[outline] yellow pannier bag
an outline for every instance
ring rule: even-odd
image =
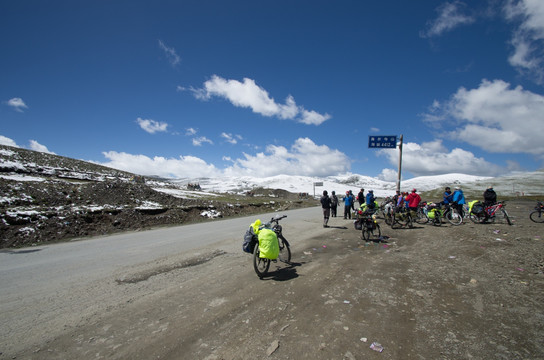
[[[260,230],[258,234],[260,258],[265,258],[273,260],[278,258],[279,252],[279,245],[276,233],[272,230],[264,228]]]
[[[475,200],[473,201],[472,201],[468,203],[469,207],[469,212],[471,212],[474,205],[475,204],[478,202],[479,202],[479,200]]]

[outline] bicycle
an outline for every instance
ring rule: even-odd
[[[459,214],[457,208],[449,204],[445,204],[443,210],[440,203],[437,204],[428,204],[426,208],[429,219],[433,225],[439,226],[443,223],[443,219],[445,219],[452,225],[457,226],[462,224],[463,220],[463,216]]]
[[[544,204],[540,201],[538,201],[536,206],[534,210],[529,214],[530,220],[537,223],[544,223],[544,215],[543,217],[544,209]]]
[[[429,205],[425,202],[418,204],[417,210],[415,214],[415,222],[422,225],[427,223],[430,219],[427,212],[427,205]]]
[[[282,233],[282,226],[278,224],[280,220],[287,217],[287,215],[273,217],[270,222],[260,227],[261,228],[267,228],[273,230],[276,234],[279,245],[279,254],[277,259],[260,258],[259,242],[256,243],[253,253],[253,260],[254,270],[261,279],[268,273],[271,262],[277,262],[278,258],[282,263],[290,264],[291,256],[290,244],[285,238]]]
[[[497,203],[486,207],[481,204],[474,204],[470,211],[470,219],[475,223],[484,223],[488,222],[492,223],[496,220],[498,213],[503,216],[501,217],[506,221],[508,225],[512,225],[511,219],[505,209],[505,202],[497,202]]]
[[[381,238],[381,230],[379,225],[377,222],[377,216],[372,212],[365,212],[358,210],[358,218],[357,220],[359,224],[361,232],[362,230],[361,237],[362,239],[368,241],[374,238]]]
[[[407,227],[411,228],[413,227],[413,223],[412,216],[410,210],[409,210],[405,208],[395,208],[392,215],[391,220],[391,228],[394,229],[398,226],[403,227]]]
[[[393,215],[395,205],[393,200],[389,198],[385,198],[387,199],[380,205],[380,209],[384,218],[385,222],[387,225],[391,225],[392,219],[392,213]]]
[[[431,204],[427,204],[425,209],[427,213],[428,218],[432,225],[437,226],[441,226],[442,223],[443,211],[440,207],[440,204],[429,203]]]

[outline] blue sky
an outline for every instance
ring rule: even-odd
[[[0,2],[1,49],[0,64],[0,143],[86,160],[146,175],[186,177],[301,175],[322,176],[352,173],[392,180],[396,178],[398,150],[368,149],[369,135],[404,135],[403,178],[452,172],[496,176],[507,172],[542,169],[544,158],[544,2],[540,0],[428,1],[155,1],[56,1],[21,0]]]

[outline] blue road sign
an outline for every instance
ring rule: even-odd
[[[368,147],[371,148],[396,148],[397,144],[397,137],[395,136],[369,136],[369,142]]]

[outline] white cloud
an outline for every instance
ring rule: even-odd
[[[478,88],[468,90],[462,87],[453,95],[449,101],[439,106],[435,105],[431,113],[424,115],[427,121],[438,123],[442,126],[450,124],[456,126],[453,130],[449,129],[449,136],[494,153],[526,153],[538,156],[544,157],[544,143],[541,138],[544,131],[544,96],[525,90],[520,86],[511,88],[509,83],[500,80],[490,81],[484,80]]]
[[[191,156],[181,156],[178,158],[172,158],[168,159],[163,157],[155,157],[151,158],[144,155],[134,155],[121,152],[110,151],[102,153],[109,161],[101,164],[106,166],[143,175],[156,175],[164,177],[184,178],[189,177],[217,177],[220,173],[213,164],[208,164],[203,160],[199,158]]]
[[[41,144],[34,140],[30,140],[30,149],[35,151],[47,153],[52,154],[56,154],[53,152],[49,151],[47,147]]]
[[[282,146],[268,145],[265,152],[258,153],[254,155],[244,154],[244,158],[235,160],[233,166],[225,170],[225,175],[231,176],[242,175],[248,175],[260,177],[272,176],[282,174],[291,175],[314,176],[327,176],[333,174],[343,173],[349,171],[351,165],[348,157],[343,153],[337,150],[332,149],[325,145],[318,145],[308,138],[298,138],[289,150]]]
[[[464,14],[463,9],[467,5],[461,1],[445,2],[437,8],[438,16],[435,20],[428,22],[426,31],[420,35],[423,37],[431,37],[438,36],[459,26],[474,23],[475,19],[473,16]]]
[[[188,136],[192,136],[196,134],[197,132],[197,130],[193,128],[187,128],[186,131],[186,135]]]
[[[212,143],[214,142],[204,136],[200,136],[202,137],[197,137],[192,139],[192,142],[194,146],[200,146],[204,143],[214,144]]]
[[[15,141],[10,138],[0,135],[0,145],[3,145],[15,147],[19,147],[16,143]]]
[[[378,179],[385,181],[391,182],[399,180],[398,179],[398,171],[391,169],[385,168],[387,169],[383,169],[381,173],[378,175]]]
[[[25,108],[26,110],[28,107],[21,98],[12,98],[6,102],[7,105],[11,107],[16,111],[19,112],[23,112]]]
[[[327,114],[320,114],[314,111],[308,111],[301,106],[297,106],[293,97],[289,95],[284,104],[277,104],[274,99],[270,97],[267,91],[257,85],[254,80],[245,77],[242,82],[235,80],[226,80],[214,74],[211,79],[205,82],[203,89],[191,89],[195,97],[203,100],[207,100],[214,96],[225,98],[230,101],[233,105],[238,107],[249,108],[254,112],[268,117],[275,116],[281,119],[292,119],[304,124],[319,125],[332,117]]]
[[[238,140],[242,140],[242,137],[239,135],[234,135],[230,133],[226,133],[225,132],[221,133],[221,135],[222,139],[223,138],[228,142],[232,144],[237,144]]]
[[[166,55],[168,60],[173,67],[177,66],[181,61],[180,57],[177,54],[174,48],[171,48],[165,45],[163,41],[159,40],[158,39],[159,45],[159,47],[164,51]]]
[[[29,149],[35,151],[47,153],[51,154],[55,154],[55,153],[49,150],[46,146],[41,144],[34,140],[30,140],[29,143]],[[21,147],[17,145],[15,141],[7,137],[0,135],[0,145],[5,145],[15,147]]]
[[[507,19],[517,23],[517,27],[512,37],[511,43],[514,48],[514,51],[509,58],[509,63],[519,71],[528,74],[540,84],[544,83],[544,2],[541,0],[508,0],[504,7],[504,13]]]
[[[436,140],[420,144],[410,142],[403,144],[402,171],[410,172],[416,176],[420,176],[450,173],[460,173],[478,175],[494,176],[503,173],[504,169],[481,158],[476,157],[473,153],[459,148],[456,148],[450,151],[444,147],[441,140]],[[399,151],[391,149],[382,149],[377,152],[377,156],[385,156],[391,165],[398,166],[398,161]],[[386,169],[380,176],[388,176],[392,173]]]
[[[311,140],[307,138],[298,138],[290,149],[280,146],[269,145],[264,153],[258,153],[254,155],[244,154],[244,158],[234,159],[228,156],[223,156],[222,160],[233,164],[229,167],[221,170],[199,158],[191,156],[180,156],[179,158],[149,157],[142,155],[135,155],[111,151],[102,153],[109,161],[101,164],[107,166],[143,175],[156,175],[165,177],[182,178],[234,176],[242,176],[249,175],[257,177],[265,177],[283,174],[292,175],[321,176],[348,172],[350,168],[350,162],[346,155],[325,145],[317,145]]]
[[[157,132],[166,132],[167,130],[168,124],[163,122],[159,122],[154,120],[137,118],[137,122],[142,129],[147,132],[151,134],[153,134]]]

